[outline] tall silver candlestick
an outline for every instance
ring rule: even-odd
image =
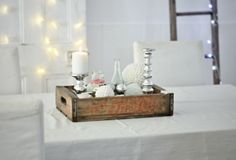
[[[75,90],[78,94],[83,92],[86,91],[85,83],[84,82],[84,78],[88,76],[88,74],[84,74],[74,75],[73,73],[72,78],[73,76],[76,80],[76,85],[74,85],[74,88]]]
[[[143,49],[145,61],[144,62],[145,65],[144,70],[144,81],[142,85],[143,89],[142,87],[143,92],[147,94],[149,93],[153,93],[154,89],[153,91],[153,83],[151,79],[152,78],[151,71],[152,71],[151,68],[151,60],[152,52],[156,50],[155,49],[145,48]]]

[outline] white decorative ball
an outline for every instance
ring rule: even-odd
[[[96,92],[96,91],[99,86],[100,85],[89,83],[86,88],[87,92]]]
[[[140,86],[138,86],[140,85],[136,83],[132,83],[127,86],[127,91],[126,89],[125,93],[126,96],[137,95],[142,95],[143,93],[143,92]]]
[[[92,96],[90,94],[86,93],[82,93],[77,95],[78,97],[78,98],[82,99],[85,98],[91,98]]]
[[[103,97],[114,96],[114,92],[110,85],[104,85],[106,86],[102,86],[98,88],[95,94],[96,97]]]
[[[144,75],[144,64],[138,63],[132,63],[125,67],[125,68],[122,73],[123,79],[126,84],[134,83],[138,83],[141,86],[144,80],[143,73]]]
[[[86,88],[87,91],[89,92],[93,92],[95,87],[93,84],[89,83]]]

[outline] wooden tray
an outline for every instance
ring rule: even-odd
[[[143,117],[166,116],[173,116],[173,111],[174,93],[162,93],[160,87],[156,86],[154,88],[154,94],[147,94],[135,96],[117,96],[111,97],[95,98],[79,99],[73,90],[73,86],[56,86],[56,103],[57,109],[63,113],[66,116],[73,122],[83,121],[102,120],[114,119],[133,118]]]

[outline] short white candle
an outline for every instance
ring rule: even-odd
[[[74,52],[72,54],[72,75],[76,75],[75,76],[83,74],[87,74],[88,72],[88,53],[84,51],[80,51],[82,50]]]

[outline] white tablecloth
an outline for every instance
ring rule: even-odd
[[[41,101],[33,101],[29,100],[29,101],[22,100],[12,101],[12,99],[5,99],[0,97],[0,160],[43,160],[44,156],[44,143],[43,120],[43,106]]]
[[[45,107],[45,132],[46,154],[46,160],[173,160],[236,160],[236,87],[231,85],[222,85],[220,86],[203,86],[172,88],[166,88],[170,91],[174,92],[175,96],[174,107],[174,116],[170,117],[163,117],[117,120],[72,123],[55,108],[55,95],[51,94],[38,94],[24,96],[28,98],[39,98],[43,100]]]

